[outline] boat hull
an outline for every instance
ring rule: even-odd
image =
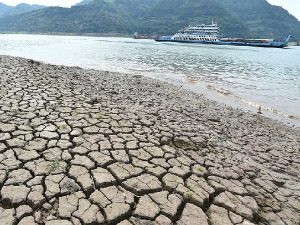
[[[287,41],[280,42],[278,41],[273,41],[266,43],[255,43],[236,41],[229,41],[231,42],[225,41],[216,40],[218,41],[199,40],[186,40],[172,39],[172,36],[165,36],[163,37],[159,37],[156,39],[155,40],[159,42],[170,42],[189,43],[209,44],[220,45],[228,45],[243,46],[262,47],[268,47],[279,48],[283,48],[288,46]]]

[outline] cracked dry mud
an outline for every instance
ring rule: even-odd
[[[91,70],[86,70],[75,67],[54,66],[16,57],[0,56],[0,225],[19,224],[73,225],[86,224],[112,224],[127,225],[131,224],[232,225],[270,224],[275,225],[299,225],[300,217],[300,132],[263,117],[232,109],[208,100],[203,97],[162,82],[142,77]]]

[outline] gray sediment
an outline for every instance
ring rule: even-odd
[[[198,95],[163,82],[144,77],[93,70],[86,70],[76,67],[56,66],[21,58],[0,55],[0,225],[17,224],[76,225],[81,224],[185,224],[234,225],[269,224],[298,225],[300,220],[300,131],[259,115],[237,110],[206,99]]]

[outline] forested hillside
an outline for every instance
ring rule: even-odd
[[[300,22],[293,16],[288,13],[288,11],[278,6],[274,6],[270,4],[265,0],[218,0],[226,10],[242,22],[254,33],[261,37],[284,38],[285,35],[291,34],[299,40],[300,38]]]
[[[1,16],[2,15],[11,9],[13,7],[4,4],[0,2],[0,18]]]
[[[230,36],[251,36],[250,31],[238,20],[229,14],[219,3],[214,0],[160,0],[157,4],[148,11],[141,19],[139,26],[139,30],[147,33],[152,32],[156,32],[164,34],[172,34],[178,30],[178,27],[201,24],[209,24],[213,21],[219,24],[221,29],[221,35]]]
[[[282,38],[288,34],[293,35],[296,39],[300,39],[300,22],[281,7],[271,5],[265,0],[93,0],[84,0],[82,4],[76,5],[70,8],[51,7],[26,13],[20,15],[7,17],[0,19],[0,32],[8,32],[53,33],[53,32],[82,34],[87,33],[112,34],[125,34],[130,35],[136,32],[143,33],[172,34],[176,32],[179,27],[204,23],[209,24],[212,20],[220,25],[221,35],[231,37],[247,37]]]
[[[133,19],[136,18],[155,3],[156,0],[95,0],[88,4],[73,6],[72,8],[50,7],[21,15],[12,17],[7,17],[0,20],[0,31],[17,32],[45,32],[43,33],[51,32],[74,33],[120,33],[127,34],[135,32],[136,28],[136,21]]]

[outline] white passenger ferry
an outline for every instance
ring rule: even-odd
[[[213,21],[211,25],[206,25],[204,24],[195,26],[183,27],[174,35],[173,35],[172,39],[177,40],[191,40],[210,41],[218,41],[219,33],[219,26],[216,24],[214,24]]]
[[[231,38],[219,38],[219,26],[213,22],[209,25],[202,24],[202,25],[183,27],[180,28],[177,33],[171,36],[160,36],[155,39],[157,41],[161,41],[189,43],[197,43],[210,44],[227,45],[249,46],[264,47],[276,47],[280,48],[287,47],[290,39],[291,35],[287,36],[284,41],[276,41],[272,39],[253,39]]]

